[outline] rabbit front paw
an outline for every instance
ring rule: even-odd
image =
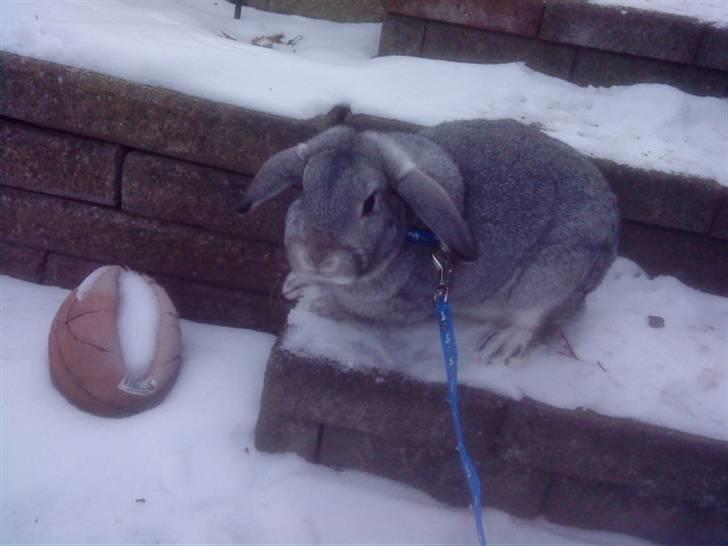
[[[304,294],[306,289],[314,284],[292,271],[287,276],[282,288],[282,293],[285,298],[291,301],[299,300]]]
[[[336,320],[342,320],[348,318],[348,314],[339,307],[333,304],[330,298],[323,297],[308,301],[307,310],[327,319]]]

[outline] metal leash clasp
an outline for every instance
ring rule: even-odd
[[[435,290],[433,299],[436,302],[441,299],[445,302],[447,302],[448,298],[449,287],[452,275],[453,268],[450,253],[443,247],[439,247],[432,255],[433,262],[439,273],[439,282]]]

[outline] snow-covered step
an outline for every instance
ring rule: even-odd
[[[458,329],[461,351],[461,412],[469,450],[482,476],[484,504],[527,518],[542,517],[559,524],[624,533],[663,543],[718,544],[728,542],[728,445],[720,405],[726,385],[721,366],[720,333],[715,331],[711,373],[693,361],[666,361],[667,379],[652,366],[654,358],[639,353],[651,344],[646,315],[635,323],[631,334],[608,332],[569,334],[577,349],[591,355],[579,360],[560,354],[559,342],[536,350],[520,368],[485,366],[466,357],[468,330]],[[443,367],[437,356],[438,333],[435,321],[402,336],[400,349],[393,348],[403,330],[385,335],[388,341],[379,346],[382,332],[371,337],[372,328],[338,324],[298,312],[272,351],[266,374],[256,434],[256,448],[271,452],[294,452],[312,462],[340,469],[356,469],[403,482],[452,505],[468,505],[469,498],[455,447]],[[693,381],[713,383],[713,403],[701,394],[688,394]],[[619,360],[603,356],[595,361],[592,353],[611,344],[623,346]],[[715,298],[712,320],[720,321],[721,298]],[[637,319],[641,309],[635,304],[629,317]],[[611,289],[630,280],[608,281]],[[671,332],[687,327],[672,323]]]

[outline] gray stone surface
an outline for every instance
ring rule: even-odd
[[[728,73],[694,66],[602,51],[594,49],[578,48],[573,72],[570,80],[579,85],[608,86],[642,83],[661,83],[671,85],[688,93],[703,96],[723,97],[728,87]]]
[[[154,276],[174,300],[181,317],[199,322],[257,330],[276,334],[282,330],[285,325],[290,303],[282,298],[277,287],[272,287],[268,293],[257,293],[224,288],[172,278],[164,275]]]
[[[689,285],[701,290],[728,297],[728,241],[722,239],[625,220],[621,225],[619,254],[635,261],[651,275],[672,275]]]
[[[577,411],[560,409],[527,399],[512,405],[499,438],[498,454],[503,460],[557,474],[619,485],[630,489],[641,496],[666,496],[689,499],[705,503],[705,499],[710,499],[713,506],[728,511],[728,442],[699,437],[627,419],[603,416],[591,411]]]
[[[545,40],[594,48],[688,64],[692,61],[697,52],[705,25],[693,19],[669,14],[643,11],[627,7],[606,7],[588,3],[558,0],[550,0],[546,5],[539,37]]]
[[[724,71],[728,71],[728,27],[720,27],[708,26],[702,38],[700,46],[695,59],[695,64]]]
[[[718,203],[715,216],[711,225],[710,234],[714,237],[725,239],[728,239],[728,197],[725,197]]]
[[[186,281],[164,275],[155,274],[154,278],[167,292],[182,318],[199,322],[278,333],[285,324],[290,305],[277,294],[262,294],[222,288],[201,283]],[[49,253],[42,277],[43,284],[72,289],[79,285],[84,278],[97,268],[108,264],[97,261],[54,253]]]
[[[0,186],[0,238],[8,241],[112,264],[125,265],[140,271],[265,294],[275,291],[286,274],[287,264],[281,249],[272,245],[241,240],[211,233],[198,228],[173,224],[132,216],[116,210]]]
[[[582,1],[566,0],[524,0],[516,2],[501,0],[472,0],[453,2],[446,0],[391,0],[388,7],[392,25],[385,23],[380,52],[384,54],[406,54],[448,60],[484,63],[524,61],[536,70],[584,85],[607,86],[640,83],[664,83],[696,95],[723,97],[728,95],[728,31],[688,17],[624,7],[601,6]],[[421,36],[425,27],[424,44]]]
[[[262,205],[250,214],[242,216],[237,213],[243,194],[250,182],[250,177],[161,156],[132,151],[125,160],[122,182],[122,208],[138,215],[207,228],[239,238],[282,244],[285,216],[288,206],[298,193],[291,190]]]
[[[561,525],[618,532],[646,538],[661,544],[686,544],[698,546],[717,546],[726,544],[728,540],[727,512],[704,507],[675,498],[643,496],[622,488],[590,481],[561,477],[555,479],[548,491],[543,513],[545,518]]]
[[[345,119],[345,124],[358,130],[372,130],[386,132],[404,132],[408,133],[422,130],[423,126],[413,124],[397,120],[393,120],[364,114],[349,114]]]
[[[274,12],[323,19],[340,22],[375,22],[380,21],[384,18],[386,11],[386,0],[307,0],[303,1],[287,0],[244,0],[244,4],[254,8]]]
[[[262,407],[273,408],[278,415],[292,416],[330,426],[357,431],[395,440],[407,439],[408,443],[419,445],[455,446],[445,384],[422,383],[405,377],[400,374],[378,370],[369,371],[343,368],[323,360],[305,359],[288,353],[278,345],[273,351],[268,365],[262,399]],[[485,455],[490,452],[506,410],[507,400],[493,393],[461,386],[460,391],[464,430],[469,439],[469,447],[474,456]]]
[[[379,52],[379,56],[394,55],[421,56],[424,38],[426,22],[422,19],[404,16],[390,13],[384,20],[380,37]]]
[[[524,61],[532,69],[563,79],[568,79],[574,60],[574,49],[570,47],[523,37],[434,21],[429,21],[427,27],[422,52],[423,56],[429,58],[491,64]]]
[[[604,160],[595,159],[594,162],[607,179],[618,198],[621,218],[669,228],[700,233],[709,233],[721,199],[728,198],[728,188],[721,186],[713,180],[654,171],[646,171]]]
[[[0,274],[9,276],[31,282],[40,282],[47,252],[43,250],[10,243],[0,240]]]
[[[326,116],[305,121],[300,121],[214,102],[160,88],[142,85],[84,70],[0,52],[0,115],[132,147],[248,174],[254,174],[262,163],[275,152],[299,143],[338,120],[343,114],[337,108]]]
[[[118,170],[125,150],[120,146],[58,132],[7,119],[0,118],[0,184],[109,205],[117,205]]]
[[[539,28],[544,7],[542,0],[460,0],[456,1],[448,0],[390,0],[388,6],[390,12],[437,21],[441,21],[473,27],[526,36],[536,36]]]
[[[57,254],[58,253],[49,252],[44,270],[41,279],[43,284],[69,289],[75,289],[91,272],[100,267],[106,265],[116,265],[114,264],[108,264],[93,260]]]
[[[426,492],[440,501],[459,506],[468,506],[471,501],[457,451],[451,447],[445,446],[412,444],[407,437],[396,440],[327,425],[323,431],[319,462],[324,465],[342,469],[352,469],[379,475],[410,485]],[[492,506],[520,517],[535,517],[539,514],[550,477],[546,474],[530,468],[505,464],[493,455],[482,457],[475,462],[483,479],[483,498],[486,506]]]
[[[466,507],[469,502],[467,487],[461,477],[447,467],[459,465],[456,451],[450,448],[410,443],[405,437],[399,442],[379,436],[333,426],[325,426],[323,432],[319,462],[324,465],[339,469],[351,469],[381,476],[401,482],[424,491],[443,502]]]
[[[663,543],[698,544],[722,544],[728,531],[725,523],[728,512],[728,443],[697,437],[629,420],[602,416],[588,411],[563,410],[525,399],[499,406],[501,398],[482,390],[485,399],[498,402],[495,407],[473,403],[473,389],[462,389],[462,411],[469,450],[481,474],[485,503],[521,517],[543,516],[563,525],[620,532]],[[446,404],[443,385],[411,380],[392,372],[344,369],[334,362],[306,357],[296,357],[282,350],[280,337],[266,371],[256,443],[260,450],[301,452],[310,460],[339,469],[353,469],[379,475],[419,488],[441,501],[460,506],[470,503],[457,455],[440,408]],[[502,426],[493,426],[493,412],[507,414]],[[321,425],[316,449],[312,448],[317,424]],[[482,423],[491,442],[478,435]],[[433,392],[442,393],[438,402]]]
[[[310,462],[317,462],[319,451],[319,444],[322,426],[320,424],[292,417],[282,417],[271,411],[267,411],[262,407],[256,427],[255,442],[257,450],[275,453],[288,452],[295,453]]]

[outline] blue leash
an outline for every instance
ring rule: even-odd
[[[457,449],[470,493],[478,538],[481,546],[487,546],[484,529],[482,503],[482,493],[481,482],[478,472],[471,459],[465,444],[460,415],[458,395],[458,357],[451,306],[447,300],[448,296],[448,284],[452,269],[447,253],[440,248],[433,255],[433,259],[440,272],[440,282],[435,292],[434,300],[446,370],[448,382],[448,397],[457,443]]]
[[[431,231],[409,226],[406,233],[406,241],[413,243],[437,248],[432,255],[434,263],[440,274],[440,281],[435,291],[434,300],[436,314],[439,326],[440,335],[448,382],[448,397],[457,443],[457,449],[470,492],[477,534],[480,546],[487,546],[484,529],[482,503],[482,491],[480,477],[470,457],[465,444],[460,415],[458,395],[458,357],[451,306],[448,302],[448,294],[450,278],[452,274],[452,265],[448,252],[440,246],[438,239]]]

